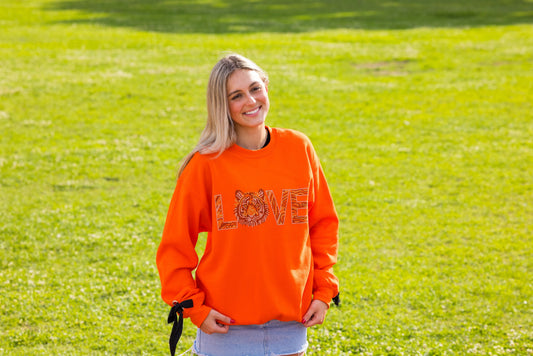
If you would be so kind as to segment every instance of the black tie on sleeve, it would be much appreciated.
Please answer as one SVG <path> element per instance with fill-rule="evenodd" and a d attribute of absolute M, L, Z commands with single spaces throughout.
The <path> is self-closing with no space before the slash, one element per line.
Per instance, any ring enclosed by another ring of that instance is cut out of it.
<path fill-rule="evenodd" d="M 174 323 L 172 329 L 169 341 L 170 351 L 171 355 L 174 356 L 175 354 L 176 346 L 181 336 L 183 329 L 183 314 L 184 308 L 193 308 L 193 301 L 190 299 L 184 301 L 181 303 L 176 302 L 171 309 L 168 318 L 168 323 Z M 177 321 L 177 314 L 179 314 L 179 318 Z"/>
<path fill-rule="evenodd" d="M 333 299 L 334 304 L 337 306 L 341 305 L 340 304 L 340 293 L 336 295 Z"/>

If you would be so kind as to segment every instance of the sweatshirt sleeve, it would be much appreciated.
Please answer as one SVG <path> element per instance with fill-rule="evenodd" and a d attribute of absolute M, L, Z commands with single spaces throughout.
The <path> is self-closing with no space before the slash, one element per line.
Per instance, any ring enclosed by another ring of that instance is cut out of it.
<path fill-rule="evenodd" d="M 156 259 L 162 287 L 161 296 L 166 303 L 172 306 L 176 301 L 180 303 L 191 298 L 193 302 L 193 307 L 184 310 L 184 317 L 190 317 L 194 324 L 199 327 L 208 315 L 210 308 L 204 305 L 205 294 L 197 286 L 191 272 L 198 266 L 198 256 L 195 250 L 199 232 L 209 231 L 211 227 L 211 179 L 208 162 L 204 157 L 197 153 L 191 160 L 179 178 L 172 197 Z"/>
<path fill-rule="evenodd" d="M 318 158 L 311 144 L 309 145 L 308 152 L 310 158 L 312 173 L 312 188 L 310 198 L 309 220 L 311 245 L 314 264 L 313 293 L 313 298 L 320 300 L 329 305 L 330 301 L 339 293 L 339 279 L 334 275 L 333 268 L 337 261 L 338 247 L 338 229 L 339 221 L 326 179 Z"/>

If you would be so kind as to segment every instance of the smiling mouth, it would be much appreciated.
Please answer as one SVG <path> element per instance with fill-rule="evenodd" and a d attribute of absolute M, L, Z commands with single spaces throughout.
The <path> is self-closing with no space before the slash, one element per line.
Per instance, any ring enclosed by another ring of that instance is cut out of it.
<path fill-rule="evenodd" d="M 243 113 L 246 115 L 253 115 L 257 113 L 261 108 L 261 106 L 257 107 L 256 109 Z"/>

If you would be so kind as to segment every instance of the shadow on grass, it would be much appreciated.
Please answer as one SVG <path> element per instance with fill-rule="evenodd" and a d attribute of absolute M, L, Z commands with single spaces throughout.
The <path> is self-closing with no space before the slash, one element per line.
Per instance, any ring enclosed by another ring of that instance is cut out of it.
<path fill-rule="evenodd" d="M 356 29 L 403 29 L 421 27 L 463 27 L 533 23 L 533 5 L 527 0 L 330 0 L 300 0 L 296 1 L 278 0 L 141 0 L 58 0 L 47 5 L 47 10 L 77 10 L 85 15 L 83 19 L 73 19 L 62 23 L 94 23 L 109 26 L 135 28 L 146 31 L 178 33 L 218 33 L 289 32 L 304 32 L 316 30 L 345 28 Z"/>

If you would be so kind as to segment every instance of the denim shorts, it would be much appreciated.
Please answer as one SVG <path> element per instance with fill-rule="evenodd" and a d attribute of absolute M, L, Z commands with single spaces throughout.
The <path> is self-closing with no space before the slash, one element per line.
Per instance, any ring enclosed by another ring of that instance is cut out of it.
<path fill-rule="evenodd" d="M 264 324 L 256 325 L 230 326 L 227 334 L 222 334 L 216 333 L 209 335 L 198 329 L 196 339 L 193 346 L 193 352 L 200 356 L 274 356 L 287 355 L 304 352 L 308 348 L 307 335 L 307 328 L 300 323 L 295 321 L 289 322 L 282 322 L 275 319 Z"/>

